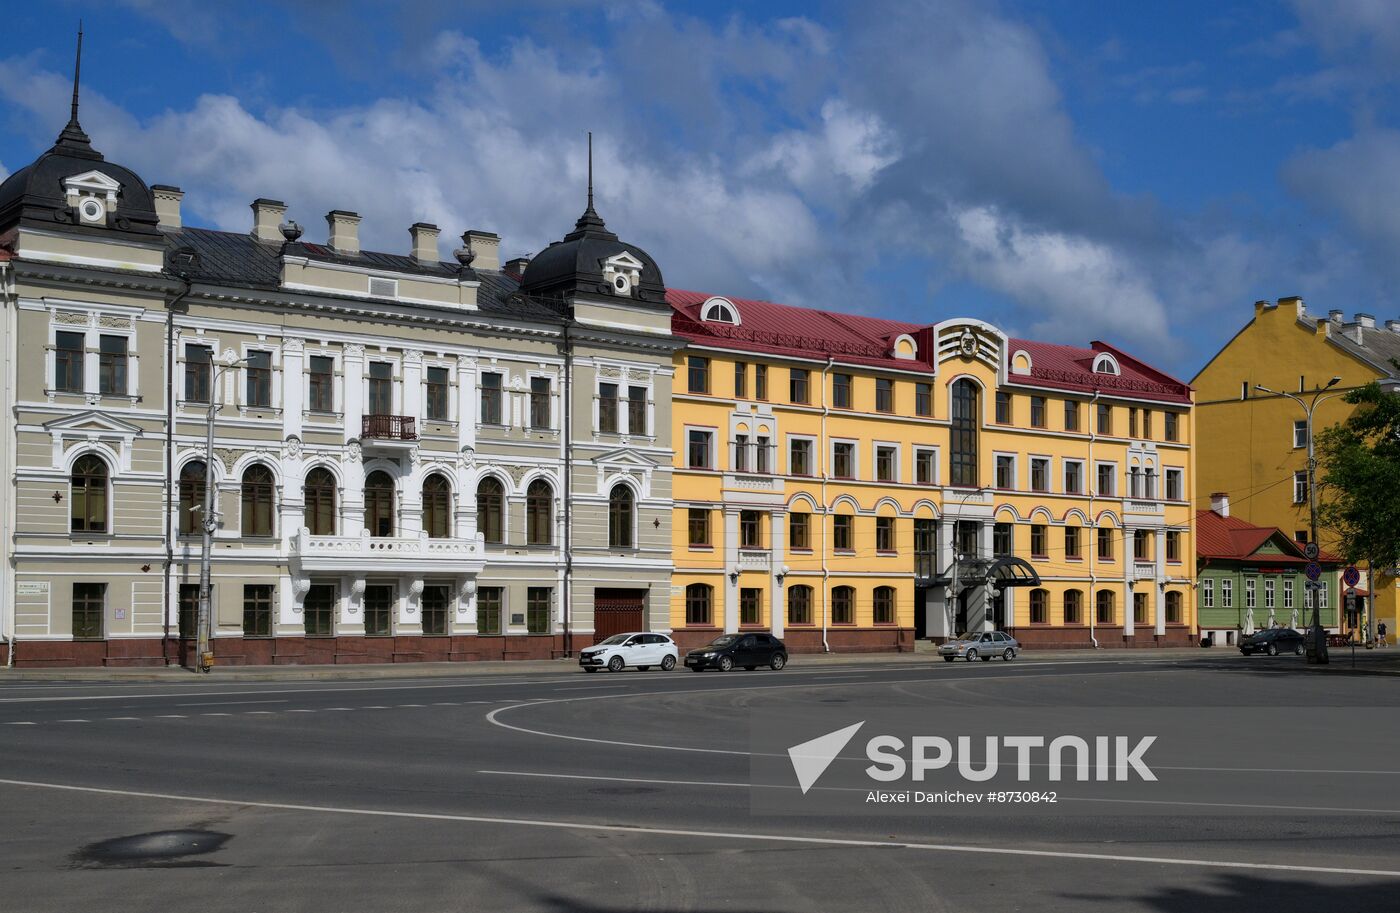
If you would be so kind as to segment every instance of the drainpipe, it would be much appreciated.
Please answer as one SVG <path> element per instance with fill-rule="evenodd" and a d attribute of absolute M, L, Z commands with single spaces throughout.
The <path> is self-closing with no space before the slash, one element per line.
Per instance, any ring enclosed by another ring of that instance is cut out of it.
<path fill-rule="evenodd" d="M 821 488 L 823 507 L 829 518 L 834 516 L 828 503 L 827 486 L 829 475 L 829 448 L 827 438 L 827 418 L 830 411 L 826 396 L 828 374 L 834 363 L 834 357 L 828 355 L 828 360 L 821 373 L 821 391 L 822 413 L 819 439 L 822 450 L 819 456 L 822 465 Z M 823 528 L 822 570 L 823 577 L 822 612 L 822 638 L 823 650 L 826 654 L 831 652 L 828 640 L 829 588 L 829 552 L 827 532 L 827 525 L 824 521 Z"/>
<path fill-rule="evenodd" d="M 1090 518 L 1095 532 L 1095 541 L 1091 544 L 1089 563 L 1090 590 L 1088 604 L 1082 608 L 1089 616 L 1089 635 L 1094 648 L 1099 649 L 1100 645 L 1095 635 L 1096 611 L 1096 588 L 1097 579 L 1096 572 L 1098 527 L 1094 514 L 1094 498 L 1097 486 L 1097 468 L 1093 458 L 1093 448 L 1097 434 L 1097 408 L 1100 392 L 1096 387 L 1091 400 L 1090 414 L 1085 417 L 1090 427 L 1088 453 L 1089 472 L 1093 472 L 1093 482 L 1088 485 L 1089 491 L 1088 505 Z"/>
<path fill-rule="evenodd" d="M 175 485 L 173 473 L 175 416 L 175 347 L 174 320 L 177 309 L 187 312 L 187 305 L 183 305 L 183 300 L 190 292 L 192 284 L 188 278 L 181 276 L 184 288 L 166 304 L 166 376 L 165 503 L 164 524 L 165 554 L 162 595 L 163 621 L 162 651 L 167 665 L 175 665 L 169 654 L 170 630 L 170 594 L 174 560 L 172 517 L 174 489 Z M 205 465 L 213 464 L 210 457 Z"/>
<path fill-rule="evenodd" d="M 572 626 L 571 622 L 573 570 L 571 538 L 572 526 L 572 393 L 573 352 L 570 334 L 571 318 L 565 317 L 561 339 L 563 362 L 563 496 L 564 528 L 563 533 L 564 567 L 563 605 L 564 651 L 566 657 L 572 657 Z"/>
<path fill-rule="evenodd" d="M 17 644 L 17 608 L 13 599 L 16 589 L 13 572 L 4 578 L 5 592 L 0 593 L 0 606 L 8 603 L 9 613 L 0 612 L 0 634 L 7 648 L 6 666 L 13 669 Z M 17 312 L 10 307 L 10 267 L 8 261 L 0 261 L 0 302 L 4 307 L 3 319 L 4 327 L 0 335 L 5 340 L 6 352 L 17 352 Z M 1 401 L 13 404 L 16 388 L 17 358 L 10 358 L 0 382 L 5 388 Z M 4 516 L 0 518 L 0 529 L 4 530 L 3 540 L 7 549 L 12 538 L 16 514 L 13 488 L 6 503 Z M 14 456 L 17 452 L 17 445 L 7 433 L 0 446 L 5 448 L 6 458 L 2 462 L 13 471 Z M 4 560 L 9 563 L 9 556 L 5 555 Z M 10 484 L 7 478 L 3 484 Z"/>

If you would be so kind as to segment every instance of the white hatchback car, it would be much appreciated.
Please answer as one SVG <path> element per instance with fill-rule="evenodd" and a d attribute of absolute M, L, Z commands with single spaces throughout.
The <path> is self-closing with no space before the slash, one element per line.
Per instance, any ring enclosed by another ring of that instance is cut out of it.
<path fill-rule="evenodd" d="M 666 635 L 647 632 L 634 632 L 614 635 L 599 643 L 579 651 L 579 665 L 587 672 L 593 672 L 600 668 L 606 668 L 613 673 L 630 666 L 646 672 L 654 666 L 669 672 L 677 665 L 679 653 L 677 645 Z"/>

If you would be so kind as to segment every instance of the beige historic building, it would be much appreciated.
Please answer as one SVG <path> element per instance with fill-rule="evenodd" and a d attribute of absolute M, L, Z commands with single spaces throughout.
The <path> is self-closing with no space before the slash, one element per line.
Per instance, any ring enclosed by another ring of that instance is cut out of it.
<path fill-rule="evenodd" d="M 371 662 L 559 655 L 617 628 L 669 629 L 671 560 L 671 381 L 675 348 L 661 274 L 647 253 L 616 238 L 590 204 L 571 232 L 530 261 L 499 262 L 497 235 L 469 230 L 451 262 L 440 259 L 438 227 L 415 223 L 405 253 L 362 251 L 355 212 L 329 212 L 325 240 L 310 240 L 276 200 L 255 200 L 246 233 L 183 227 L 180 189 L 147 183 L 96 152 L 74 115 L 52 148 L 0 185 L 0 335 L 3 354 L 0 528 L 6 552 L 0 576 L 0 625 L 7 661 L 23 664 L 159 664 L 184 658 L 194 635 L 206 483 L 213 486 L 212 636 L 218 663 Z M 212 453 L 204 441 L 210 408 L 215 416 Z"/>

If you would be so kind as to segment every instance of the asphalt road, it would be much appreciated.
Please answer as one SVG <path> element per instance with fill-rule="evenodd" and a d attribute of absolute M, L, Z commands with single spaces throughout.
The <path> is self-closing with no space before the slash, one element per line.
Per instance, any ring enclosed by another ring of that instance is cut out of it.
<path fill-rule="evenodd" d="M 1110 656 L 1058 662 L 873 664 L 730 673 L 531 674 L 453 679 L 320 682 L 20 683 L 0 685 L 0 910 L 148 910 L 184 906 L 205 911 L 306 910 L 388 911 L 933 910 L 1391 910 L 1400 907 L 1400 813 L 1400 778 L 1388 771 L 1365 782 L 1336 773 L 1338 795 L 1366 810 L 1346 813 L 1039 815 L 758 815 L 751 807 L 749 718 L 756 709 L 799 712 L 821 703 L 853 713 L 885 705 L 971 713 L 990 707 L 1212 706 L 1251 707 L 1400 706 L 1394 677 L 1305 674 L 1295 659 L 1222 657 L 1160 662 Z"/>

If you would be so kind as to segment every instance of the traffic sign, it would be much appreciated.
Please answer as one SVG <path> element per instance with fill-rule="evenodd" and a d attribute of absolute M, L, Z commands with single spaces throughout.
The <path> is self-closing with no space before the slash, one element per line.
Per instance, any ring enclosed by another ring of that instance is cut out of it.
<path fill-rule="evenodd" d="M 1349 587 L 1354 587 L 1360 582 L 1361 576 L 1359 570 L 1354 566 L 1348 566 L 1343 573 L 1342 579 L 1344 584 Z"/>
<path fill-rule="evenodd" d="M 1306 577 L 1311 581 L 1317 582 L 1322 574 L 1322 568 L 1319 563 L 1312 561 L 1307 564 L 1304 572 Z"/>
<path fill-rule="evenodd" d="M 1323 590 L 1327 587 L 1325 584 L 1319 581 L 1310 581 L 1305 581 L 1305 587 L 1310 590 Z"/>
<path fill-rule="evenodd" d="M 1308 560 L 1315 561 L 1319 558 L 1320 550 L 1316 542 L 1307 542 L 1304 547 L 1304 553 Z"/>

